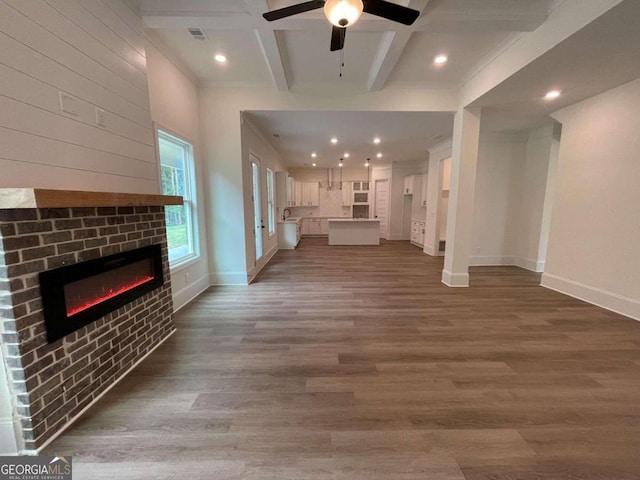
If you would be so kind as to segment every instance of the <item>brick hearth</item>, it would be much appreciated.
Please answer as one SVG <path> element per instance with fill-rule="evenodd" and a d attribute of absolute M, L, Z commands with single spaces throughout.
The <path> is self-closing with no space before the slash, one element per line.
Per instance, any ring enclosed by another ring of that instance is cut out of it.
<path fill-rule="evenodd" d="M 174 330 L 172 302 L 163 206 L 150 207 L 54 208 L 0 209 L 0 321 L 5 359 L 25 452 L 34 451 L 59 431 L 139 360 Z M 165 285 L 52 344 L 47 342 L 39 285 L 39 272 L 152 244 L 161 244 Z"/>

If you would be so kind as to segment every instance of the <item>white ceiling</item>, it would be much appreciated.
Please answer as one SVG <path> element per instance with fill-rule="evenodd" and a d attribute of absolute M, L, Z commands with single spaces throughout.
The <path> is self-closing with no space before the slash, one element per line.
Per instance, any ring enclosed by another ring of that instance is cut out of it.
<path fill-rule="evenodd" d="M 426 160 L 427 156 L 427 149 L 441 142 L 452 134 L 453 122 L 453 114 L 440 112 L 317 112 L 251 111 L 243 113 L 249 120 L 279 152 L 287 166 L 296 167 L 310 166 L 314 162 L 320 167 L 336 166 L 340 158 L 349 152 L 349 158 L 345 158 L 345 165 L 363 165 L 366 158 L 371 158 L 373 165 L 395 161 Z M 381 138 L 380 144 L 376 145 L 372 141 L 377 135 Z M 338 144 L 332 145 L 330 139 L 334 136 L 339 140 Z M 375 155 L 380 152 L 384 156 L 380 159 Z M 312 152 L 317 153 L 317 158 L 310 157 Z M 280 138 L 275 138 L 273 134 L 278 134 Z"/>
<path fill-rule="evenodd" d="M 299 3 L 303 0 L 137 0 L 146 27 L 152 29 L 194 72 L 201 83 L 249 85 L 271 85 L 281 90 L 314 91 L 327 87 L 334 91 L 342 85 L 351 92 L 356 87 L 364 91 L 381 89 L 388 84 L 420 86 L 458 86 L 469 71 L 511 34 L 533 30 L 545 21 L 551 7 L 557 0 L 392 0 L 422 11 L 422 16 L 410 27 L 364 13 L 359 21 L 346 32 L 344 77 L 339 77 L 340 52 L 329 52 L 331 28 L 321 9 L 271 22 L 262 19 L 263 12 Z M 186 31 L 189 26 L 205 29 L 209 40 L 201 41 L 191 39 Z M 433 56 L 446 52 L 450 59 L 447 65 L 437 69 L 432 66 Z M 228 65 L 213 64 L 212 55 L 223 51 L 229 58 Z"/>
<path fill-rule="evenodd" d="M 343 77 L 339 77 L 340 53 L 329 51 L 330 26 L 320 10 L 272 22 L 264 21 L 262 12 L 295 4 L 298 0 L 137 0 L 146 28 L 152 29 L 195 74 L 201 84 L 225 86 L 255 86 L 315 94 L 343 91 L 354 94 L 390 88 L 455 88 L 463 83 L 500 49 L 520 33 L 534 30 L 545 21 L 551 9 L 564 0 L 393 0 L 420 10 L 422 14 L 413 26 L 408 27 L 365 14 L 347 33 Z M 640 76 L 640 30 L 637 26 L 640 15 L 640 0 L 626 0 L 552 49 L 477 100 L 474 105 L 483 107 L 483 131 L 496 131 L 526 129 L 551 121 L 547 114 Z M 426 149 L 452 135 L 452 113 L 351 112 L 245 112 L 291 167 L 311 164 L 310 151 L 318 151 L 318 166 L 334 165 L 345 151 L 350 151 L 352 161 L 362 162 L 379 150 L 370 142 L 375 135 L 381 135 L 384 161 L 424 159 Z M 202 27 L 209 38 L 205 42 L 192 39 L 186 30 L 190 27 Z M 564 94 L 553 103 L 542 100 L 543 93 L 552 88 L 560 88 Z M 432 62 L 435 55 L 446 52 L 450 59 L 443 67 L 435 67 Z M 228 65 L 219 65 L 211 60 L 220 51 L 229 57 Z M 342 138 L 338 148 L 328 144 L 332 134 Z"/>

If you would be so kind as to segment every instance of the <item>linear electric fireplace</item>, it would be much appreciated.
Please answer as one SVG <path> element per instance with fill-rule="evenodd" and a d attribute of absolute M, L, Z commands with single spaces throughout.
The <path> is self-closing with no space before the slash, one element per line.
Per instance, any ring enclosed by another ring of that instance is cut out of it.
<path fill-rule="evenodd" d="M 40 285 L 48 343 L 51 343 L 100 318 L 164 284 L 161 249 L 161 245 L 151 245 L 133 250 L 47 271 L 40 273 Z"/>

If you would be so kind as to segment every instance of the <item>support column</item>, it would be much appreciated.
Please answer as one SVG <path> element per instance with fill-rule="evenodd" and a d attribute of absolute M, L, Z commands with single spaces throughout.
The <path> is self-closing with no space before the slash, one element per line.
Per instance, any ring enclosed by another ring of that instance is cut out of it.
<path fill-rule="evenodd" d="M 451 287 L 467 287 L 469 283 L 468 268 L 469 264 L 475 195 L 476 172 L 478 155 L 481 112 L 481 108 L 462 108 L 455 114 L 452 144 L 452 163 L 451 182 L 447 223 L 447 240 L 446 244 L 444 269 L 442 273 L 442 282 Z"/>

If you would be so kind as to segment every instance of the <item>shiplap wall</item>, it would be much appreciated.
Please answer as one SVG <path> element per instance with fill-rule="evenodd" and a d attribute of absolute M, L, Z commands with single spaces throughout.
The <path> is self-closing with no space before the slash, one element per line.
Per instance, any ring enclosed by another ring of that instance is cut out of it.
<path fill-rule="evenodd" d="M 0 187 L 42 187 L 142 193 L 158 193 L 158 184 L 147 80 L 144 33 L 141 20 L 125 0 L 0 0 Z M 61 111 L 59 92 L 72 96 L 77 115 Z M 104 111 L 105 126 L 99 126 L 96 119 L 96 106 Z"/>

